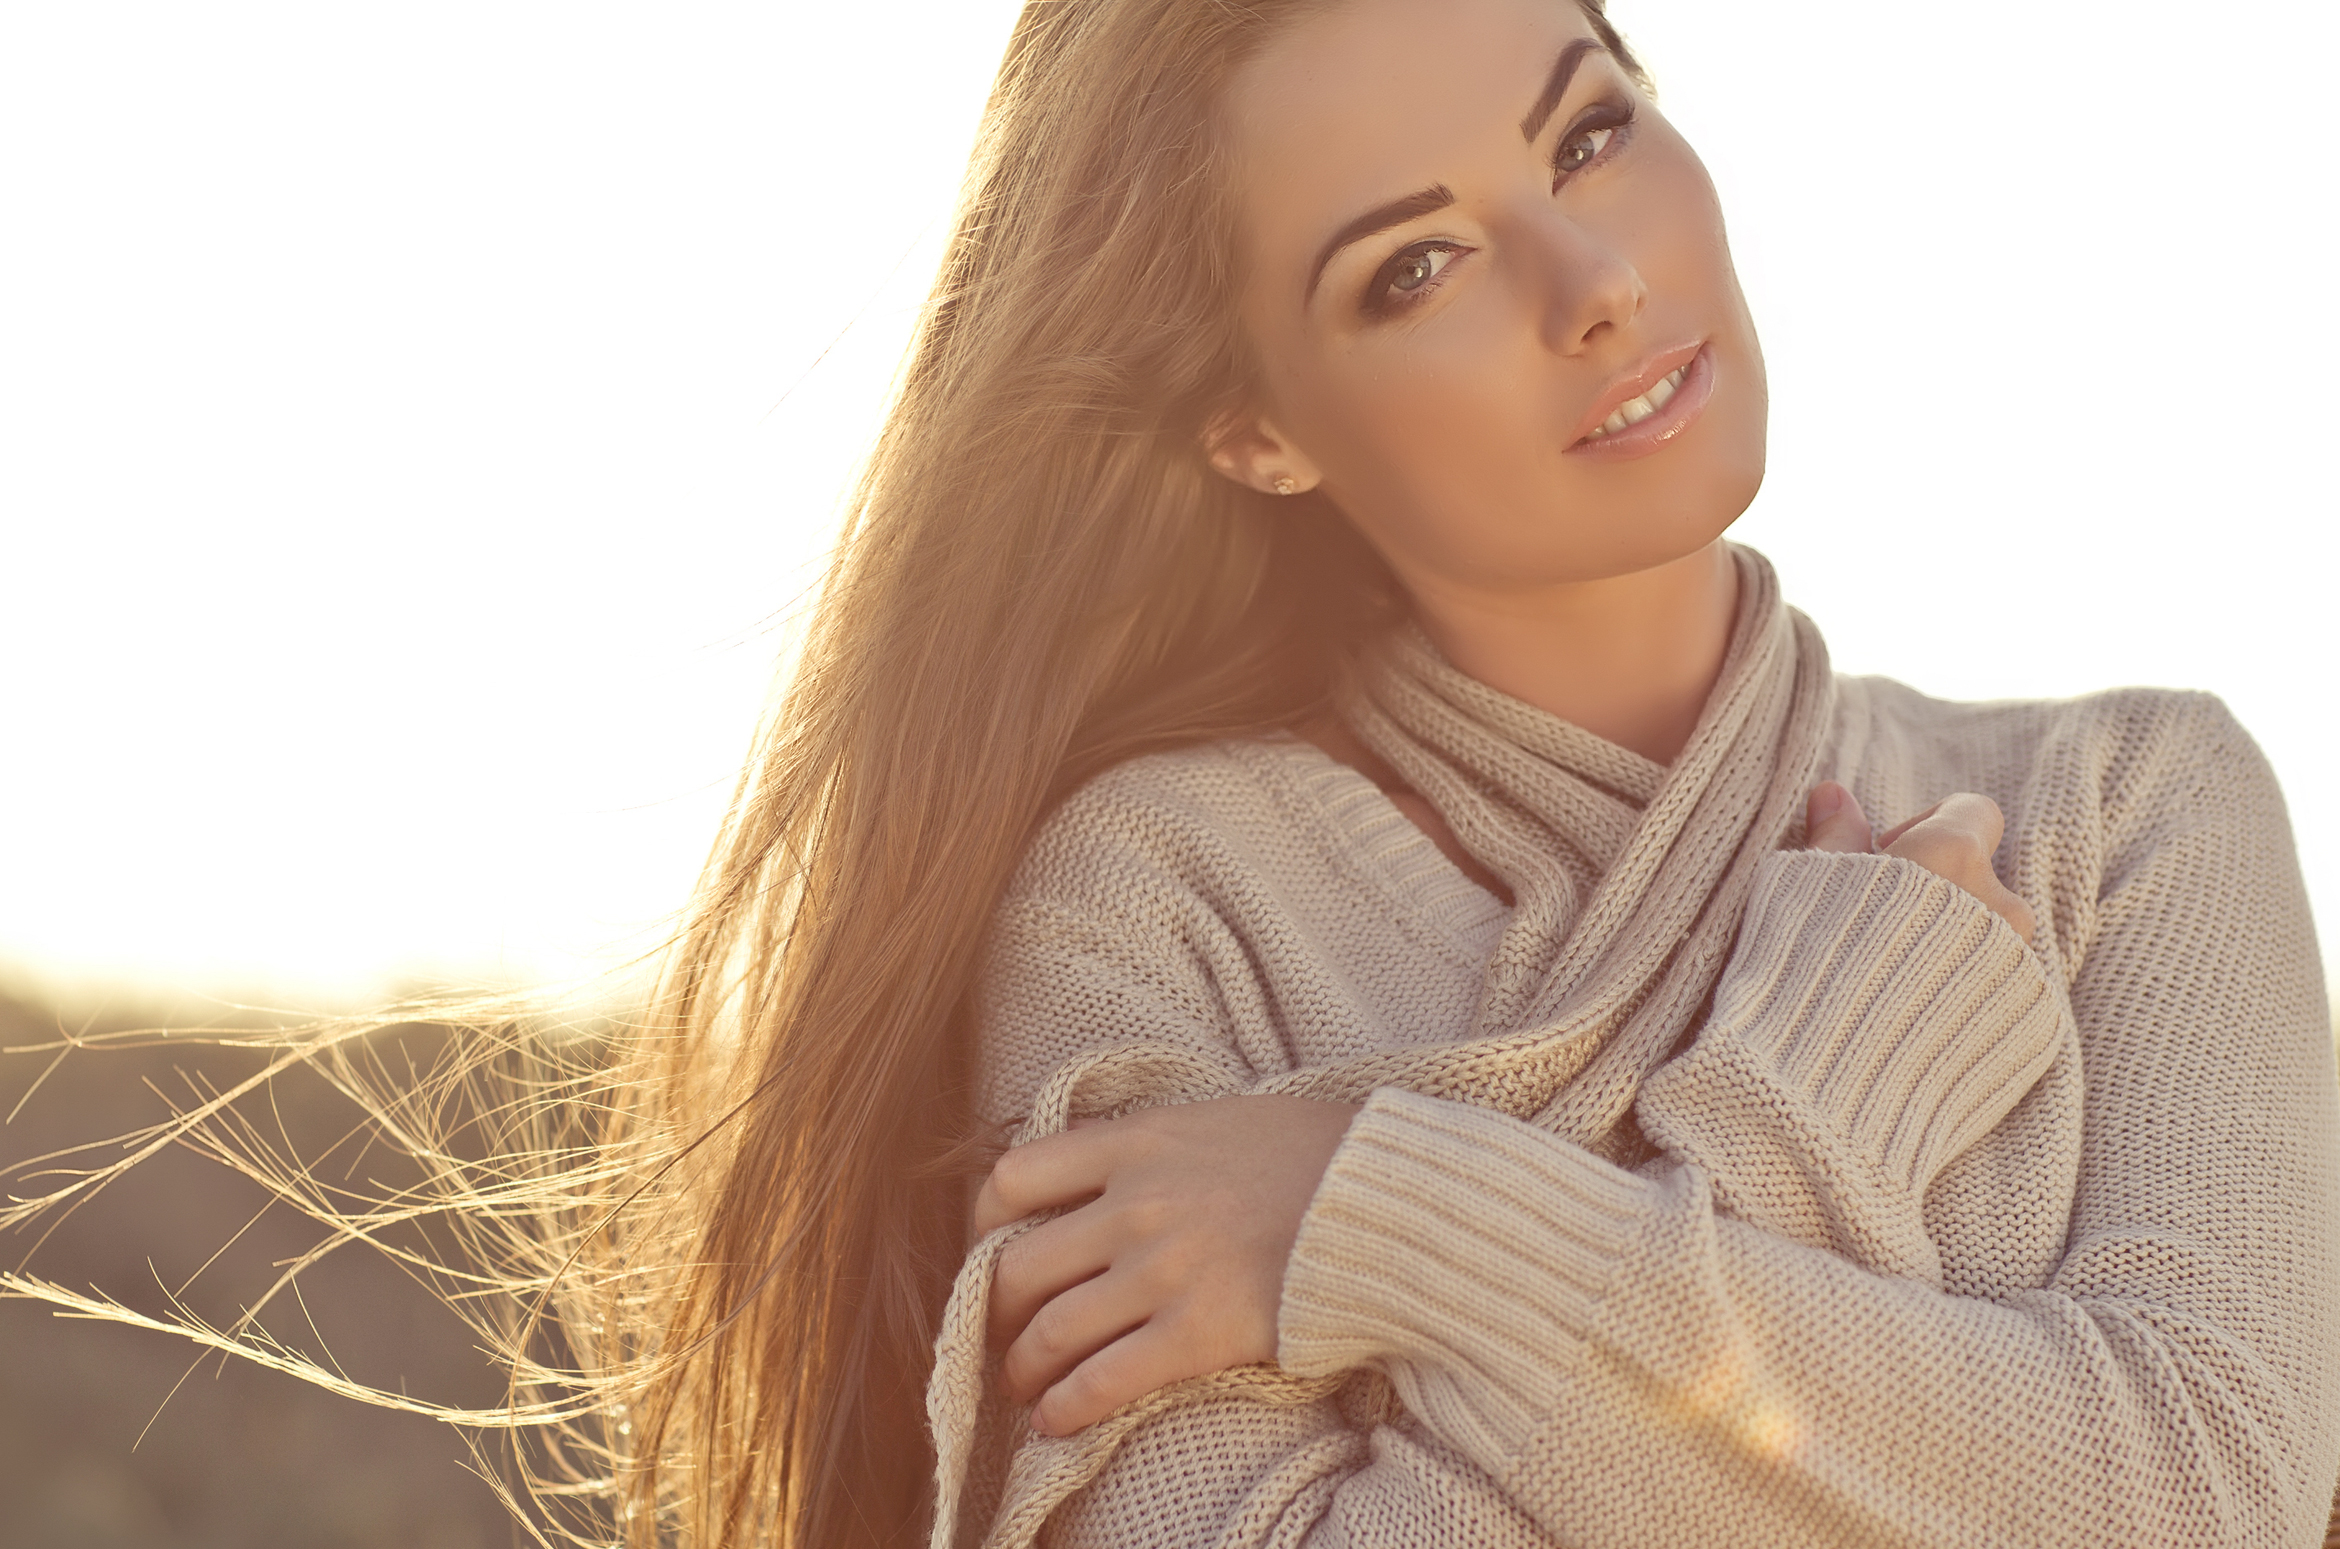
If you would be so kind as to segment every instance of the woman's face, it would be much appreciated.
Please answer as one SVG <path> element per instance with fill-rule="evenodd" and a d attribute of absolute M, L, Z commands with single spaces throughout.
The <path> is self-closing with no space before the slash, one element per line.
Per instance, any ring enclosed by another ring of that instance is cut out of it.
<path fill-rule="evenodd" d="M 1241 310 L 1263 372 L 1254 416 L 1217 445 L 1221 471 L 1265 489 L 1281 475 L 1323 490 L 1383 553 L 1418 599 L 1459 591 L 1487 598 L 1640 571 L 1705 548 L 1748 506 L 1763 476 L 1767 394 L 1759 347 L 1731 263 L 1714 189 L 1697 157 L 1608 53 L 1570 0 L 1353 0 L 1299 24 L 1237 75 L 1228 104 L 1247 273 Z"/>

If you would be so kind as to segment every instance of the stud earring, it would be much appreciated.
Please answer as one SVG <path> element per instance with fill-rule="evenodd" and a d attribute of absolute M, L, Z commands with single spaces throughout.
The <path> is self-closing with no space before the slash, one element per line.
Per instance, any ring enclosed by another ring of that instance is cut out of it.
<path fill-rule="evenodd" d="M 1298 483 L 1292 476 L 1285 474 L 1275 477 L 1272 487 L 1278 496 L 1289 496 L 1298 492 Z"/>

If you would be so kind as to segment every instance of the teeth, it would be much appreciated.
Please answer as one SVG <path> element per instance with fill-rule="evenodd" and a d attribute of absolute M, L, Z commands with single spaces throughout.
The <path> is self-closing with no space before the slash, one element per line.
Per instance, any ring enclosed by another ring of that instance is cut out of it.
<path fill-rule="evenodd" d="M 1686 365 L 1668 374 L 1644 393 L 1624 403 L 1585 438 L 1589 440 L 1616 433 L 1654 414 L 1666 404 L 1680 387 L 1688 369 Z"/>

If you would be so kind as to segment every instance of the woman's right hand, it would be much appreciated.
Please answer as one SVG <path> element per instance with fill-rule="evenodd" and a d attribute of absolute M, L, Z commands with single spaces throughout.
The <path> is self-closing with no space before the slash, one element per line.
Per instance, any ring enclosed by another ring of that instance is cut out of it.
<path fill-rule="evenodd" d="M 2007 921 L 2027 944 L 2033 939 L 2037 920 L 2031 908 L 2000 881 L 1991 862 L 2004 830 L 2004 817 L 1994 801 L 1976 793 L 1956 793 L 1878 836 L 1849 789 L 1830 780 L 1815 787 L 1807 801 L 1807 834 L 1811 849 L 1843 853 L 1885 853 L 1905 858 L 1962 888 Z"/>

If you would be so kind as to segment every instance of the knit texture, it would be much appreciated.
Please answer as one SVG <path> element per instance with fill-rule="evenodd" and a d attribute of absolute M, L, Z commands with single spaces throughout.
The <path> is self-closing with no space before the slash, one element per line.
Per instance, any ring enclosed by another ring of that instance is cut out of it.
<path fill-rule="evenodd" d="M 981 1333 L 991 1272 L 1012 1225 L 973 1248 L 947 1310 L 929 1402 L 939 1459 L 936 1545 L 2314 1544 L 2340 1463 L 2340 1326 L 2327 1293 L 2340 1252 L 2340 1129 L 2320 972 L 2280 796 L 2255 749 L 2214 699 L 2138 690 L 2055 704 L 1944 705 L 1882 680 L 1832 680 L 1816 632 L 1780 602 L 1768 566 L 1742 549 L 1741 609 L 1723 676 L 1686 752 L 1666 770 L 1460 676 L 1409 635 L 1369 663 L 1350 724 L 1426 798 L 1518 901 L 1510 910 L 1467 879 L 1364 778 L 1296 739 L 1223 744 L 1131 762 L 1077 792 L 1037 837 L 999 913 L 982 992 L 983 1110 L 1030 1139 L 1082 1115 L 1251 1090 L 1369 1100 L 1327 1170 L 1286 1271 L 1279 1362 L 1175 1384 L 1068 1438 L 1034 1438 L 995 1391 Z M 2042 921 L 2031 947 L 1967 894 L 1902 860 L 1795 850 L 1804 791 L 1835 777 L 1888 820 L 1962 788 L 1992 795 L 2010 819 L 1997 867 Z"/>

